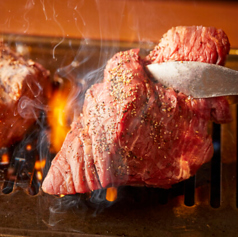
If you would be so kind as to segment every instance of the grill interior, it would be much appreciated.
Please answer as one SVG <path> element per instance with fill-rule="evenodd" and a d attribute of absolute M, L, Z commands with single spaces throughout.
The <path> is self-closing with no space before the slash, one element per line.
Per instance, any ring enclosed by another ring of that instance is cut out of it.
<path fill-rule="evenodd" d="M 5 153 L 11 157 L 10 163 L 1 162 L 0 169 L 0 234 L 38 236 L 92 236 L 96 235 L 107 236 L 218 236 L 223 235 L 235 236 L 238 229 L 236 222 L 238 202 L 237 149 L 237 104 L 232 104 L 231 108 L 234 120 L 232 123 L 223 125 L 211 124 L 210 131 L 213 137 L 214 155 L 210 162 L 202 166 L 195 176 L 186 181 L 180 183 L 167 190 L 143 187 L 118 187 L 118 199 L 114 202 L 108 202 L 105 198 L 106 190 L 95 191 L 89 195 L 78 194 L 61 197 L 50 196 L 43 193 L 40 188 L 41 183 L 37 177 L 37 173 L 34 167 L 36 161 L 40 161 L 44 157 L 48 158 L 43 173 L 43 177 L 45 176 L 51 160 L 55 156 L 50 151 L 48 141 L 44 135 L 48 128 L 44 113 L 22 141 L 9 148 L 1 148 L 0 153 L 1 161 Z M 76 40 L 66 40 L 55 48 L 60 39 L 36 38 L 4 35 L 5 41 L 12 45 L 20 46 L 27 49 L 26 56 L 44 65 L 53 75 L 55 71 L 63 77 L 71 77 L 76 76 L 78 83 L 82 83 L 85 73 L 102 67 L 108 58 L 117 51 L 138 47 L 143 48 L 142 55 L 147 53 L 152 46 L 151 44 L 119 42 L 103 42 L 91 41 L 86 45 L 84 41 Z M 226 66 L 238 70 L 238 59 L 237 50 L 232 50 Z M 80 72 L 76 69 L 69 67 L 72 61 L 78 61 Z M 99 76 L 103 73 L 103 68 L 93 74 Z M 86 62 L 82 63 L 84 58 L 90 56 Z M 89 82 L 94 83 L 90 76 Z M 30 143 L 31 149 L 26 148 Z"/>

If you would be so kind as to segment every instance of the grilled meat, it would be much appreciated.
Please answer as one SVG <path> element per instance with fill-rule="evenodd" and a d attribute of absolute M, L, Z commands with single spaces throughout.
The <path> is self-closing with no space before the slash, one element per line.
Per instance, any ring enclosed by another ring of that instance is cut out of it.
<path fill-rule="evenodd" d="M 144 61 L 139 56 L 139 50 L 135 49 L 118 53 L 109 61 L 105 70 L 103 82 L 92 86 L 86 93 L 82 115 L 72 125 L 71 130 L 68 134 L 61 150 L 52 162 L 49 172 L 43 183 L 43 190 L 50 194 L 64 194 L 85 193 L 96 189 L 122 185 L 145 185 L 155 187 L 169 188 L 173 184 L 177 183 L 194 175 L 201 165 L 210 160 L 213 153 L 212 139 L 207 131 L 209 121 L 214 121 L 220 123 L 231 122 L 231 116 L 227 100 L 223 97 L 207 99 L 195 99 L 173 90 L 151 80 L 146 73 L 144 65 L 149 62 L 160 61 L 159 57 L 164 58 L 158 45 Z M 225 42 L 226 53 L 220 54 L 222 58 L 213 62 L 223 62 L 229 50 L 229 42 L 225 36 L 226 41 L 219 37 L 218 41 Z M 181 26 L 180 31 L 174 31 L 179 39 L 180 33 L 188 29 L 194 31 L 201 29 L 195 27 L 189 28 Z M 214 32 L 213 28 L 206 28 L 207 37 L 215 38 L 209 32 Z M 207 53 L 210 48 L 210 39 L 203 47 Z M 178 49 L 177 60 L 184 59 L 183 54 Z M 173 41 L 174 37 L 169 33 L 167 39 Z M 182 44 L 190 44 L 190 41 L 182 41 Z M 203 37 L 195 32 L 197 38 Z M 190 53 L 194 47 L 189 45 Z M 178 47 L 186 47 L 179 43 Z M 151 55 L 161 55 L 155 58 Z M 211 57 L 207 57 L 209 63 Z"/>
<path fill-rule="evenodd" d="M 0 94 L 1 92 L 0 101 L 0 147 L 6 147 L 21 139 L 31 125 L 35 122 L 39 115 L 40 108 L 44 108 L 44 104 L 46 101 L 48 93 L 50 87 L 49 72 L 39 64 L 30 60 L 26 61 L 19 55 L 14 52 L 9 48 L 0 40 Z"/>
<path fill-rule="evenodd" d="M 194 26 L 187 27 L 179 26 L 171 29 L 165 34 L 158 45 L 154 48 L 146 58 L 145 61 L 146 64 L 166 62 L 167 61 L 196 61 L 221 65 L 224 65 L 227 56 L 230 49 L 230 46 L 228 38 L 223 30 L 212 27 Z"/>

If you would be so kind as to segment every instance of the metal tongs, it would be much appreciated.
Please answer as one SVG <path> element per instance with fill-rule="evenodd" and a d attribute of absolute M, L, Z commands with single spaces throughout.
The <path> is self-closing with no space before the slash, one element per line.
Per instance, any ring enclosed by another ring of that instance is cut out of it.
<path fill-rule="evenodd" d="M 166 62 L 159 64 L 151 64 L 147 66 L 148 69 L 154 78 L 167 87 L 171 87 L 189 96 L 196 98 L 205 98 L 223 96 L 234 95 L 238 95 L 238 71 L 233 70 L 225 67 L 207 63 L 188 61 L 178 61 L 174 62 Z"/>

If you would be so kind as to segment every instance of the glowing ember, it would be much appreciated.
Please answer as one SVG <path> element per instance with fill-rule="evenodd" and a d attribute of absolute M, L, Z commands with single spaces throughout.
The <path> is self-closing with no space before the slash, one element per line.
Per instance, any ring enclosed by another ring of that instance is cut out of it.
<path fill-rule="evenodd" d="M 43 175 L 42 177 L 42 172 L 41 171 L 37 171 L 36 176 L 39 181 L 42 181 Z"/>
<path fill-rule="evenodd" d="M 37 160 L 35 163 L 35 166 L 34 167 L 36 171 L 36 176 L 37 180 L 41 182 L 43 180 L 42 169 L 45 167 L 46 161 L 44 158 L 43 160 L 39 161 L 41 160 Z"/>
<path fill-rule="evenodd" d="M 38 170 L 43 169 L 45 167 L 46 161 L 44 158 L 43 160 L 39 161 L 39 160 L 35 162 L 35 169 Z"/>
<path fill-rule="evenodd" d="M 112 202 L 116 200 L 117 198 L 117 188 L 113 187 L 109 187 L 111 188 L 107 188 L 106 196 L 106 200 Z"/>
<path fill-rule="evenodd" d="M 2 155 L 1 160 L 1 164 L 3 165 L 4 164 L 8 164 L 9 162 L 9 158 L 8 153 L 7 155 L 6 153 Z"/>
<path fill-rule="evenodd" d="M 26 150 L 29 151 L 32 149 L 31 143 L 30 145 L 29 143 L 26 147 Z"/>
<path fill-rule="evenodd" d="M 60 149 L 66 136 L 66 135 L 70 128 L 67 121 L 67 111 L 67 100 L 69 92 L 68 87 L 67 90 L 61 90 L 55 91 L 55 92 L 52 97 L 49 106 L 50 108 L 48 116 L 48 121 L 51 128 L 51 143 L 53 151 L 54 152 L 58 152 Z"/>
<path fill-rule="evenodd" d="M 60 197 L 61 198 L 65 196 L 66 195 L 61 194 Z"/>

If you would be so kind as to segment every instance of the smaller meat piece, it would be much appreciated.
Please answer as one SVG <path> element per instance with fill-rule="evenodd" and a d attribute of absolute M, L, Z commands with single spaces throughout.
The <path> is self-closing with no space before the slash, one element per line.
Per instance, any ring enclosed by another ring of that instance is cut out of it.
<path fill-rule="evenodd" d="M 230 44 L 227 36 L 222 29 L 217 29 L 213 27 L 193 26 L 178 26 L 172 28 L 166 33 L 163 36 L 160 42 L 150 53 L 145 59 L 146 64 L 156 63 L 160 63 L 168 61 L 196 61 L 215 64 L 224 65 L 228 54 L 230 49 Z"/>
<path fill-rule="evenodd" d="M 0 40 L 0 147 L 7 147 L 17 141 L 22 139 L 29 127 L 35 122 L 39 115 L 40 110 L 44 108 L 50 89 L 50 85 L 49 72 L 39 64 L 30 60 L 26 61 L 23 57 L 14 52 L 4 44 L 2 40 Z"/>

